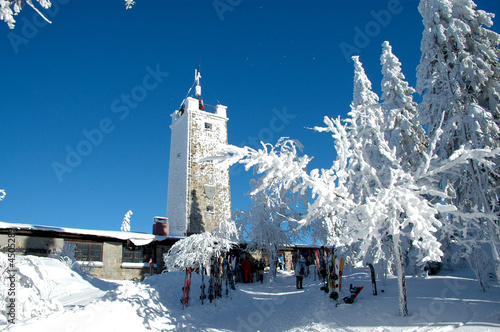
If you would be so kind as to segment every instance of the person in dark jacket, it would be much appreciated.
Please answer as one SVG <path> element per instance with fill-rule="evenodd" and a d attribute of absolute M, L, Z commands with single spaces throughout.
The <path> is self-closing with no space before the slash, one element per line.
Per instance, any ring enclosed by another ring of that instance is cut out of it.
<path fill-rule="evenodd" d="M 263 259 L 260 259 L 258 263 L 257 264 L 257 281 L 261 280 L 260 281 L 262 284 L 263 282 L 264 273 L 265 265 Z"/>
<path fill-rule="evenodd" d="M 302 282 L 303 282 L 303 278 L 306 273 L 306 267 L 305 260 L 302 256 L 298 261 L 295 268 L 296 284 L 296 288 L 299 289 L 303 289 Z"/>

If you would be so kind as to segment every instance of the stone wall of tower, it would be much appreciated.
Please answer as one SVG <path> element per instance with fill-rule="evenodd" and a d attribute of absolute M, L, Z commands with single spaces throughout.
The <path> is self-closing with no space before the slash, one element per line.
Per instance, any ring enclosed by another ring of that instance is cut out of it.
<path fill-rule="evenodd" d="M 199 159 L 216 154 L 217 148 L 219 144 L 227 144 L 227 118 L 213 113 L 202 111 L 191 111 L 190 116 L 189 141 L 190 164 L 188 172 L 188 233 L 201 233 L 207 231 L 211 231 L 217 227 L 220 221 L 231 217 L 231 204 L 230 191 L 229 168 L 220 166 L 211 162 L 201 161 Z"/>

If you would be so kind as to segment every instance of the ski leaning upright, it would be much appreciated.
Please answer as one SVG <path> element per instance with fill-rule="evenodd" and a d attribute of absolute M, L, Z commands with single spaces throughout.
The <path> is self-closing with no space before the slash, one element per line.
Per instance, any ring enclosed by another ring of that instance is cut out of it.
<path fill-rule="evenodd" d="M 203 306 L 204 302 L 204 301 L 207 297 L 205 292 L 205 288 L 206 288 L 204 280 L 205 270 L 202 264 L 200 267 L 200 271 L 202 279 L 202 283 L 200 287 L 201 288 L 201 292 L 200 299 Z"/>
<path fill-rule="evenodd" d="M 371 274 L 372 287 L 373 291 L 373 295 L 377 295 L 376 278 L 376 277 L 373 265 L 370 263 L 366 264 L 369 266 Z"/>
<path fill-rule="evenodd" d="M 342 285 L 343 270 L 345 261 L 344 262 L 344 258 L 340 258 L 339 276 L 339 293 L 340 293 Z"/>
<path fill-rule="evenodd" d="M 186 273 L 184 285 L 182 289 L 183 291 L 183 296 L 181 299 L 182 307 L 183 309 L 188 306 L 189 302 L 189 294 L 191 282 L 191 275 L 192 269 L 191 267 L 186 269 Z"/>

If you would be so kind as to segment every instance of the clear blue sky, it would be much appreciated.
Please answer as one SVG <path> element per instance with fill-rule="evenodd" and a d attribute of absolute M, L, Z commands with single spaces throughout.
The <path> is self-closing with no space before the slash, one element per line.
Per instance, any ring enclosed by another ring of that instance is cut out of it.
<path fill-rule="evenodd" d="M 138 0 L 133 9 L 126 11 L 122 0 L 54 0 L 56 7 L 47 14 L 54 24 L 43 24 L 28 5 L 17 18 L 17 27 L 12 31 L 2 22 L 0 43 L 1 53 L 0 187 L 6 190 L 7 196 L 0 206 L 0 221 L 119 231 L 124 214 L 130 209 L 134 213 L 131 219 L 132 231 L 151 232 L 153 217 L 166 215 L 170 137 L 170 115 L 179 105 L 193 82 L 194 70 L 201 58 L 204 101 L 214 105 L 217 99 L 228 108 L 229 143 L 250 145 L 259 140 L 274 143 L 281 136 L 296 138 L 304 144 L 306 154 L 314 156 L 313 167 L 330 167 L 334 154 L 330 136 L 313 132 L 305 128 L 321 125 L 324 115 L 346 117 L 352 97 L 353 65 L 347 59 L 351 52 L 359 54 L 376 92 L 380 94 L 380 55 L 382 41 L 389 40 L 410 84 L 415 85 L 415 73 L 420 57 L 420 41 L 423 27 L 417 8 L 418 0 L 382 1 L 314 1 L 200 0 L 158 1 Z M 231 176 L 233 210 L 245 208 L 249 201 L 244 195 L 249 189 L 250 175 L 235 167 Z M 480 9 L 500 14 L 500 2 L 496 0 L 476 0 Z M 86 155 L 68 158 L 68 148 Z M 56 172 L 53 164 L 67 166 Z M 498 18 L 493 30 L 500 32 Z"/>

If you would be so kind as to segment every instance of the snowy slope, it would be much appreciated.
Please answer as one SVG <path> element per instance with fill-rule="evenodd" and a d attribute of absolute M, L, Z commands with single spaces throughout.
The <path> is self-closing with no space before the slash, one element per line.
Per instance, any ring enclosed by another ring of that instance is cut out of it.
<path fill-rule="evenodd" d="M 500 290 L 497 284 L 484 293 L 480 292 L 469 271 L 460 271 L 424 278 L 409 277 L 407 281 L 410 317 L 398 317 L 396 279 L 389 278 L 385 286 L 378 284 L 379 295 L 373 297 L 367 269 L 348 270 L 343 283 L 343 296 L 347 295 L 348 283 L 361 284 L 365 287 L 353 305 L 343 304 L 337 307 L 321 290 L 319 282 L 311 275 L 305 279 L 303 291 L 295 289 L 295 277 L 288 272 L 279 272 L 276 282 L 237 284 L 237 290 L 230 292 L 229 296 L 204 305 L 199 301 L 201 277 L 193 272 L 190 307 L 182 310 L 180 300 L 184 274 L 176 272 L 153 276 L 140 283 L 128 281 L 112 282 L 93 280 L 93 284 L 106 291 L 104 297 L 82 306 L 70 306 L 41 318 L 37 318 L 9 326 L 8 331 L 174 331 L 329 331 L 417 331 L 500 331 Z"/>

